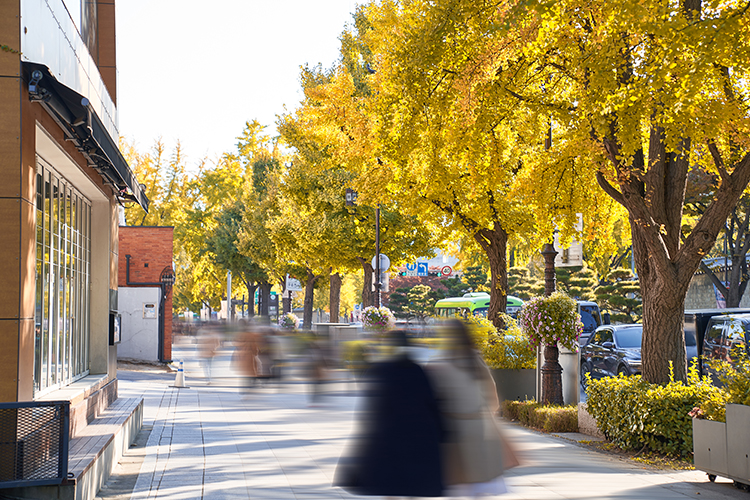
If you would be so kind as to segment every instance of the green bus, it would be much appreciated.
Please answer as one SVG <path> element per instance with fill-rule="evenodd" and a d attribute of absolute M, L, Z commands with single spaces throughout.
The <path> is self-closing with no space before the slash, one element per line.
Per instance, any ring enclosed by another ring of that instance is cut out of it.
<path fill-rule="evenodd" d="M 490 300 L 490 295 L 485 292 L 473 292 L 465 294 L 461 297 L 447 298 L 439 300 L 435 306 L 435 313 L 438 318 L 445 319 L 455 316 L 479 315 L 487 318 Z M 514 318 L 520 310 L 523 304 L 523 300 L 513 296 L 507 296 L 506 312 Z"/>

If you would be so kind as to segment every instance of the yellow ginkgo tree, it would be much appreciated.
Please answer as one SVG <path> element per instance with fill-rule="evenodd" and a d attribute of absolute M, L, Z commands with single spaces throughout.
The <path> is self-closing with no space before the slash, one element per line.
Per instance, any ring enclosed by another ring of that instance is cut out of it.
<path fill-rule="evenodd" d="M 502 326 L 501 312 L 505 312 L 507 289 L 507 251 L 510 240 L 524 241 L 538 247 L 551 240 L 554 229 L 560 230 L 565 241 L 573 235 L 577 213 L 598 209 L 589 193 L 595 182 L 578 163 L 565 129 L 557 115 L 536 113 L 496 84 L 498 63 L 514 49 L 508 41 L 496 36 L 504 11 L 494 3 L 449 0 L 372 2 L 365 10 L 371 28 L 360 35 L 369 49 L 372 95 L 366 102 L 367 113 L 377 147 L 373 161 L 361 163 L 363 191 L 375 197 L 393 197 L 437 232 L 461 231 L 486 253 L 491 273 L 489 318 L 498 326 Z M 526 83 L 537 92 L 543 90 L 544 80 L 530 80 Z M 556 147 L 552 148 L 549 139 L 551 127 Z"/>
<path fill-rule="evenodd" d="M 497 36 L 513 42 L 513 51 L 496 66 L 497 84 L 520 105 L 534 111 L 537 116 L 547 116 L 553 109 L 557 120 L 565 125 L 569 142 L 604 192 L 628 211 L 636 266 L 643 299 L 643 375 L 650 382 L 663 383 L 669 381 L 671 361 L 676 379 L 686 379 L 683 313 L 686 291 L 702 259 L 711 249 L 717 236 L 750 179 L 750 112 L 748 108 L 748 78 L 750 67 L 750 15 L 747 2 L 731 0 L 662 0 L 609 2 L 601 0 L 564 0 L 539 3 L 513 2 L 503 23 L 498 23 Z M 714 173 L 719 181 L 706 210 L 692 222 L 689 232 L 683 233 L 683 210 L 690 171 L 698 167 Z M 544 90 L 528 85 L 533 79 L 544 82 Z"/>

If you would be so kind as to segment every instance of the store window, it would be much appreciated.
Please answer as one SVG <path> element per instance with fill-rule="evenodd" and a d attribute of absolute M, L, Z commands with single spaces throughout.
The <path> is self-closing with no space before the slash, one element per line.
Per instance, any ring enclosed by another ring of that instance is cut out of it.
<path fill-rule="evenodd" d="M 36 291 L 34 391 L 37 395 L 68 384 L 88 374 L 90 295 L 90 225 L 91 203 L 42 159 L 37 157 L 36 222 Z"/>

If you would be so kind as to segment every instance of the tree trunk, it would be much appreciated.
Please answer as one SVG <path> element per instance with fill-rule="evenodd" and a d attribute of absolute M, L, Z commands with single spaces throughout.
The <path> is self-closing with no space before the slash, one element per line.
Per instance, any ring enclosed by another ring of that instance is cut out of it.
<path fill-rule="evenodd" d="M 329 322 L 334 323 L 339 323 L 340 303 L 340 296 L 342 281 L 342 276 L 338 273 L 331 273 L 330 278 L 330 302 L 329 306 L 330 310 L 330 315 Z"/>
<path fill-rule="evenodd" d="M 262 282 L 259 287 L 259 312 L 260 316 L 265 317 L 269 317 L 269 311 L 270 293 L 272 286 L 269 282 Z"/>
<path fill-rule="evenodd" d="M 311 330 L 312 328 L 313 305 L 314 291 L 314 287 L 316 282 L 319 277 L 314 275 L 311 269 L 306 268 L 306 274 L 305 291 L 303 315 L 303 329 Z"/>
<path fill-rule="evenodd" d="M 362 266 L 364 274 L 362 294 L 362 306 L 363 308 L 375 305 L 375 293 L 372 289 L 373 285 L 373 281 L 372 279 L 374 271 L 372 264 L 359 256 L 358 259 Z"/>
<path fill-rule="evenodd" d="M 707 146 L 721 177 L 721 182 L 710 204 L 686 238 L 682 239 L 681 223 L 689 168 L 690 140 L 684 138 L 673 152 L 666 147 L 663 130 L 656 127 L 651 130 L 647 156 L 642 150 L 635 153 L 631 164 L 623 164 L 619 143 L 615 136 L 602 138 L 602 147 L 615 170 L 619 191 L 611 185 L 602 171 L 597 172 L 597 180 L 605 192 L 629 211 L 633 248 L 643 302 L 643 334 L 642 341 L 643 377 L 647 382 L 664 384 L 670 381 L 670 360 L 675 380 L 687 380 L 683 325 L 685 296 L 690 282 L 702 259 L 710 250 L 726 220 L 750 180 L 750 153 L 746 155 L 730 169 L 726 167 L 720 151 L 711 141 Z"/>
<path fill-rule="evenodd" d="M 247 303 L 248 316 L 252 318 L 255 316 L 255 304 L 254 300 L 255 292 L 258 287 L 256 284 L 251 285 L 246 282 L 246 286 L 248 291 L 248 305 Z"/>
<path fill-rule="evenodd" d="M 637 229 L 633 229 L 634 253 L 643 301 L 643 332 L 641 352 L 643 365 L 642 372 L 645 379 L 652 383 L 667 383 L 670 379 L 670 360 L 672 364 L 672 373 L 675 380 L 685 381 L 687 373 L 686 366 L 686 354 L 684 336 L 684 303 L 689 283 L 679 283 L 676 278 L 677 273 L 657 273 L 652 263 L 645 245 L 642 241 L 643 236 Z M 632 221 L 633 227 L 637 227 Z"/>
<path fill-rule="evenodd" d="M 490 295 L 490 302 L 488 314 L 488 318 L 497 329 L 504 329 L 505 325 L 499 315 L 506 312 L 508 289 L 507 258 L 507 246 L 508 236 L 506 231 L 496 223 L 496 228 L 492 230 L 484 229 L 477 232 L 474 237 L 485 252 L 489 260 L 491 276 Z"/>

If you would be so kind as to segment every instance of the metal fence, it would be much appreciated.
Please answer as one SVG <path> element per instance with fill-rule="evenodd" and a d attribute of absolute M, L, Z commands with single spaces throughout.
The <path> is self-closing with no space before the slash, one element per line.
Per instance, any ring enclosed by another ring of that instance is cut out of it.
<path fill-rule="evenodd" d="M 67 476 L 68 470 L 68 460 L 70 405 L 69 401 L 59 401 L 53 402 L 30 402 L 0 403 L 0 488 L 61 484 Z"/>

